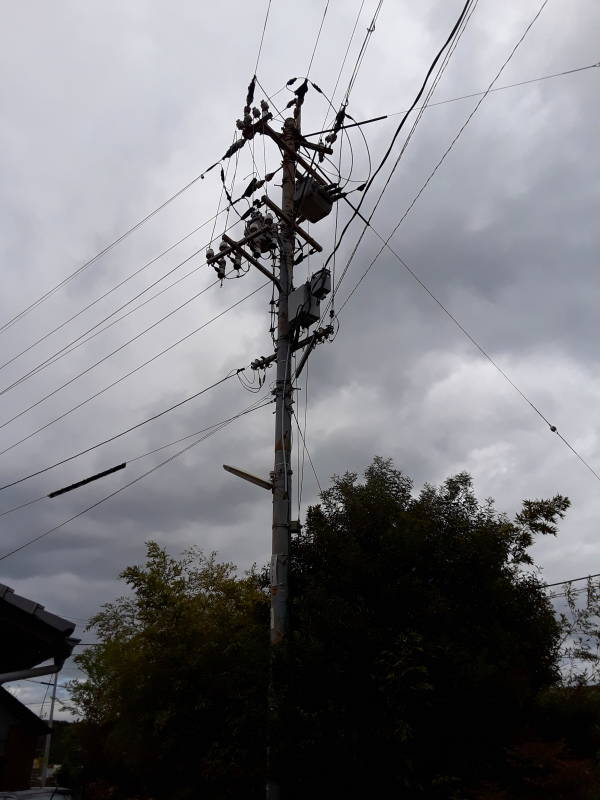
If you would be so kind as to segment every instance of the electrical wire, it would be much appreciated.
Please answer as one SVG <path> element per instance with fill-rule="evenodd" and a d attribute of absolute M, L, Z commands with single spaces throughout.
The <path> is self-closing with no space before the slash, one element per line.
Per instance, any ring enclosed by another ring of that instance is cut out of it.
<path fill-rule="evenodd" d="M 399 254 L 390 246 L 389 241 L 384 239 L 370 223 L 370 228 L 383 243 L 382 247 L 345 300 L 337 313 L 338 317 L 358 288 L 366 275 L 385 247 L 399 262 L 465 336 L 494 367 L 541 419 L 547 424 L 551 432 L 556 434 L 569 448 L 595 477 L 600 481 L 600 476 L 575 448 L 560 434 L 558 430 L 500 366 L 475 338 L 436 296 L 433 292 Z"/>
<path fill-rule="evenodd" d="M 434 102 L 427 104 L 427 108 L 453 103 L 459 101 L 518 87 L 559 77 L 566 76 L 593 69 L 600 68 L 600 62 L 587 65 L 522 81 L 493 88 Z M 383 118 L 388 118 L 401 115 L 406 113 L 406 111 L 401 111 L 388 114 Z"/>
<path fill-rule="evenodd" d="M 262 397 L 257 400 L 250 406 L 230 417 L 174 440 L 154 448 L 134 457 L 128 458 L 125 463 L 129 465 L 134 462 L 142 459 L 194 437 L 209 431 L 216 432 L 230 423 L 248 414 L 265 407 L 273 403 L 275 399 L 268 399 L 268 395 Z M 45 499 L 48 499 L 51 495 L 47 493 L 42 496 L 19 505 L 0 513 L 0 517 L 4 516 Z M 62 463 L 77 457 L 72 455 L 71 459 L 64 459 Z M 103 442 L 95 447 L 101 446 L 107 442 Z M 84 452 L 96 449 L 93 447 Z M 37 474 L 46 471 L 41 469 Z M 113 440 L 119 437 L 113 437 Z"/>
<path fill-rule="evenodd" d="M 317 473 L 309 451 L 306 444 L 305 440 L 300 429 L 300 426 L 295 412 L 292 408 L 292 413 L 296 421 L 300 435 L 302 439 L 303 447 L 309 460 L 319 491 L 322 495 L 323 490 L 319 481 Z"/>
<path fill-rule="evenodd" d="M 199 181 L 223 159 L 220 159 L 182 187 L 153 210 L 105 247 L 77 268 L 53 287 L 41 295 L 34 301 L 0 326 L 0 333 L 6 330 L 33 310 L 108 253 L 157 214 Z"/>
<path fill-rule="evenodd" d="M 0 456 L 5 454 L 57 422 L 63 419 L 71 413 L 99 396 L 171 350 L 238 306 L 263 289 L 271 281 L 267 281 L 242 298 L 225 309 L 197 328 L 193 330 L 175 342 L 154 355 L 149 359 L 123 375 L 108 385 L 104 387 L 74 406 L 9 446 L 0 451 Z"/>
<path fill-rule="evenodd" d="M 492 80 L 487 89 L 480 98 L 475 106 L 459 130 L 446 149 L 426 180 L 409 205 L 395 227 L 390 236 L 393 236 L 396 231 L 410 212 L 452 149 L 475 114 L 497 80 L 514 55 L 520 45 L 543 11 L 549 0 L 544 0 L 533 18 Z"/>
<path fill-rule="evenodd" d="M 335 98 L 335 95 L 340 82 L 342 73 L 350 50 L 365 2 L 365 0 L 361 0 L 361 2 L 355 21 L 342 62 L 336 80 L 333 90 L 331 94 L 332 102 Z M 325 127 L 328 114 L 327 114 L 324 120 L 322 127 Z"/>
<path fill-rule="evenodd" d="M 323 265 L 326 267 L 339 247 L 347 231 L 358 214 L 368 192 L 377 176 L 385 164 L 391 153 L 396 140 L 405 124 L 410 114 L 414 109 L 421 98 L 424 92 L 430 77 L 438 62 L 452 41 L 463 21 L 471 3 L 471 0 L 467 0 L 462 10 L 460 15 L 446 40 L 436 55 L 427 72 L 420 88 L 410 108 L 403 117 L 399 124 L 385 153 L 374 173 L 371 176 L 361 197 L 358 207 L 354 212 L 346 223 L 338 239 L 335 243 L 332 251 Z"/>
<path fill-rule="evenodd" d="M 478 4 L 478 0 L 474 1 L 456 31 L 456 34 L 447 50 L 429 89 L 426 95 L 425 100 L 414 121 L 385 182 L 379 193 L 377 200 L 373 206 L 345 265 L 338 283 L 338 288 L 346 275 L 352 263 L 360 245 L 398 166 L 417 128 L 427 106 L 436 89 L 461 38 Z M 360 202 L 358 208 L 360 211 Z"/>
<path fill-rule="evenodd" d="M 238 374 L 240 370 L 230 372 L 224 377 L 178 402 L 109 437 L 74 454 L 57 461 L 50 465 L 25 475 L 0 487 L 0 492 L 51 470 L 114 441 L 140 428 L 145 425 L 158 419 L 176 409 L 196 399 L 209 391 L 226 382 Z"/>
<path fill-rule="evenodd" d="M 528 33 L 546 6 L 548 0 L 544 0 L 536 13 L 500 68 L 484 93 L 459 130 L 426 180 L 409 205 L 375 257 L 368 266 L 344 302 L 342 309 L 349 300 L 368 273 L 383 250 L 387 245 L 434 176 L 441 165 L 482 103 Z M 350 221 L 358 214 L 360 208 L 359 204 Z M 339 282 L 346 274 L 349 264 L 348 262 Z M 370 221 L 369 217 L 369 221 L 365 220 L 365 226 L 363 233 Z M 341 235 L 347 230 L 348 224 Z M 389 177 L 384 189 L 389 182 Z M 356 247 L 351 256 L 356 252 Z M 407 118 L 405 114 L 403 121 Z M 381 193 L 378 202 L 381 198 Z"/>
<path fill-rule="evenodd" d="M 579 581 L 588 580 L 592 578 L 600 577 L 600 573 L 596 573 L 592 574 L 574 578 L 566 579 L 551 583 L 542 584 L 541 588 L 549 588 L 562 585 L 568 583 L 581 582 Z"/>
<path fill-rule="evenodd" d="M 75 514 L 60 523 L 28 540 L 17 547 L 1 555 L 0 556 L 0 561 L 3 561 L 62 528 L 77 519 L 134 485 L 145 478 L 173 461 L 213 435 L 223 428 L 212 431 L 210 431 L 162 461 L 152 467 L 132 480 Z"/>
<path fill-rule="evenodd" d="M 64 357 L 69 355 L 77 349 L 84 346 L 97 336 L 103 333 L 129 316 L 133 314 L 160 296 L 193 275 L 206 266 L 206 262 L 203 262 L 156 293 L 108 324 L 104 327 L 97 330 L 87 337 L 79 341 L 79 336 L 62 350 L 57 351 L 53 356 L 38 365 L 0 393 L 1 394 L 35 374 L 41 371 L 47 366 L 52 365 Z M 92 328 L 82 335 L 89 334 Z M 130 301 L 125 305 L 129 305 Z"/>
<path fill-rule="evenodd" d="M 368 27 L 353 69 L 344 98 L 341 105 L 344 109 L 348 104 L 351 93 L 361 68 L 368 45 L 370 41 L 371 37 L 375 30 L 376 23 L 384 0 L 379 0 L 370 24 Z"/>
<path fill-rule="evenodd" d="M 0 365 L 0 370 L 11 364 L 18 358 L 28 352 L 35 346 L 39 344 L 77 318 L 92 307 L 105 298 L 160 259 L 211 222 L 216 218 L 211 217 L 173 244 L 120 281 L 102 294 L 83 308 L 51 330 L 47 332 L 23 350 L 11 358 Z M 119 309 L 112 313 L 118 313 Z M 219 213 L 224 213 L 225 209 Z M 110 318 L 110 315 L 104 319 Z"/>
<path fill-rule="evenodd" d="M 268 4 L 265 16 L 261 35 L 258 52 L 254 69 L 254 75 L 256 76 L 261 55 L 267 24 L 271 7 L 272 0 L 268 0 Z"/>
<path fill-rule="evenodd" d="M 9 384 L 0 390 L 0 395 L 5 394 L 34 375 L 42 371 L 47 367 L 53 365 L 58 361 L 120 322 L 198 271 L 207 265 L 205 261 L 153 295 L 108 324 L 104 327 L 99 327 L 163 280 L 183 266 L 200 253 L 203 248 L 200 248 L 155 281 L 101 320 L 40 362 Z"/>
<path fill-rule="evenodd" d="M 179 305 L 107 354 L 54 389 L 7 420 L 0 424 L 0 430 L 40 405 L 44 402 L 72 384 L 77 380 L 87 374 L 100 365 L 155 328 L 160 324 L 168 319 L 176 313 L 204 294 L 210 289 L 220 284 L 220 280 L 216 279 Z"/>
<path fill-rule="evenodd" d="M 320 39 L 325 19 L 329 8 L 330 0 L 326 0 L 326 2 L 322 17 L 316 39 L 315 43 L 307 69 L 306 74 L 307 80 L 313 63 L 313 62 Z"/>

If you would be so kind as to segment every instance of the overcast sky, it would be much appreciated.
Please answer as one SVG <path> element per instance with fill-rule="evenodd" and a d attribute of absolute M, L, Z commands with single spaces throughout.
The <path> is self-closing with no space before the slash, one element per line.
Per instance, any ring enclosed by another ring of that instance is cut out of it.
<path fill-rule="evenodd" d="M 32 0 L 4 6 L 0 53 L 0 170 L 1 321 L 10 319 L 214 162 L 230 146 L 256 60 L 267 2 L 47 2 Z M 600 467 L 598 317 L 599 69 L 589 70 L 489 95 L 393 239 L 394 248 L 534 403 L 597 471 Z M 300 419 L 308 395 L 307 442 L 322 486 L 333 473 L 364 469 L 375 454 L 388 456 L 421 487 L 464 469 L 472 473 L 478 495 L 495 497 L 499 508 L 513 515 L 524 498 L 568 494 L 574 504 L 557 539 L 540 542 L 533 552 L 548 581 L 600 571 L 599 483 L 446 316 L 392 255 L 384 252 L 341 315 L 336 341 L 316 349 L 298 395 Z M 78 623 L 79 636 L 87 617 L 123 590 L 115 577 L 124 566 L 142 561 L 147 539 L 157 539 L 175 555 L 193 543 L 243 567 L 266 561 L 270 548 L 270 497 L 224 472 L 220 465 L 229 462 L 266 476 L 272 465 L 272 407 L 251 414 L 97 508 L 0 564 L 0 581 Z M 271 350 L 268 315 L 270 290 L 265 288 L 188 340 L 0 458 L 1 484 L 79 451 L 190 395 Z M 124 285 L 0 371 L 2 390 L 200 249 L 201 253 L 156 286 L 155 292 L 197 267 L 189 277 L 79 348 L 0 396 L 0 426 L 214 281 L 201 256 L 214 233 L 211 222 Z M 0 336 L 3 364 L 215 214 L 222 188 L 216 169 L 127 239 Z M 463 4 L 459 0 L 385 1 L 350 98 L 349 112 L 358 120 L 407 109 Z M 212 289 L 62 390 L 0 429 L 2 451 L 106 386 L 262 285 L 257 272 Z M 230 416 L 256 400 L 235 379 L 118 441 L 2 493 L 0 512 Z M 504 85 L 595 63 L 600 10 L 595 0 L 551 0 L 497 82 Z M 480 1 L 432 99 L 443 100 L 485 89 L 539 8 L 539 0 L 504 3 Z M 257 77 L 280 109 L 291 97 L 285 81 L 306 73 L 325 6 L 324 0 L 272 0 Z M 424 114 L 372 221 L 379 233 L 388 235 L 478 101 L 474 98 L 432 108 Z M 2 553 L 67 519 L 174 453 L 176 446 L 130 464 L 125 471 L 60 498 L 42 501 L 2 518 Z M 361 2 L 331 0 L 309 77 L 331 95 Z M 233 195 L 241 193 L 253 174 L 277 169 L 281 159 L 273 144 L 258 139 L 240 155 Z M 339 290 L 338 307 L 379 248 L 375 235 L 367 234 Z M 369 174 L 364 140 L 352 131 L 353 164 L 344 140 L 341 173 L 359 183 Z M 376 3 L 366 0 L 333 103 L 338 106 Z M 385 152 L 400 116 L 364 127 L 373 163 Z M 320 130 L 329 108 L 323 97 L 311 89 L 303 109 L 303 130 Z M 334 214 L 310 230 L 329 253 L 334 234 Z M 335 260 L 338 277 L 361 229 L 355 222 Z M 306 466 L 301 514 L 317 496 L 316 481 Z M 21 686 L 19 696 L 33 704 L 43 687 Z M 388 171 L 386 166 L 364 206 L 369 211 Z M 322 257 L 297 267 L 300 277 L 322 266 Z M 339 225 L 349 218 L 346 205 L 339 205 Z M 220 216 L 214 232 L 217 242 L 226 220 Z"/>

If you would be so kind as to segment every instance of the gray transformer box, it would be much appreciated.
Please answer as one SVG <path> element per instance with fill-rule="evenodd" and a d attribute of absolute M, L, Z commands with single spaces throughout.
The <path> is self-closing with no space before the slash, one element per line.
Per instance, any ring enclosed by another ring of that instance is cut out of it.
<path fill-rule="evenodd" d="M 320 319 L 320 300 L 311 294 L 309 283 L 305 283 L 289 294 L 288 301 L 288 317 L 290 325 L 306 328 Z"/>

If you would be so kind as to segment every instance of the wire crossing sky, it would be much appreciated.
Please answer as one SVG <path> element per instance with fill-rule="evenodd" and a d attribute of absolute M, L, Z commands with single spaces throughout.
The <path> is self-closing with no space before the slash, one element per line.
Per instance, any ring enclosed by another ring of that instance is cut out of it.
<path fill-rule="evenodd" d="M 171 8 L 111 6 L 92 0 L 76 16 L 38 3 L 34 17 L 16 3 L 3 18 L 2 149 L 2 350 L 0 376 L 0 478 L 3 524 L 3 584 L 78 618 L 88 617 L 119 590 L 114 578 L 125 565 L 139 562 L 145 541 L 154 537 L 176 553 L 194 544 L 245 567 L 264 562 L 269 547 L 270 511 L 262 493 L 222 472 L 224 462 L 267 478 L 271 467 L 272 407 L 257 407 L 106 503 L 107 485 L 90 484 L 54 500 L 33 501 L 133 456 L 160 450 L 216 420 L 230 420 L 249 403 L 269 395 L 273 373 L 243 379 L 177 408 L 177 404 L 232 368 L 273 353 L 270 293 L 255 270 L 221 287 L 205 259 L 205 243 L 227 229 L 239 240 L 249 208 L 266 191 L 278 203 L 282 162 L 274 143 L 255 137 L 219 167 L 200 175 L 234 146 L 252 72 L 258 73 L 253 106 L 268 98 L 276 129 L 302 79 L 286 88 L 289 79 L 311 69 L 301 117 L 304 132 L 330 128 L 349 87 L 348 115 L 358 122 L 410 108 L 433 58 L 465 7 L 465 2 L 411 4 L 311 0 L 300 9 L 287 1 L 201 7 L 185 0 Z M 582 0 L 575 16 L 565 0 L 551 0 L 507 63 L 507 58 L 540 7 L 540 0 L 526 0 L 509 8 L 484 2 L 468 4 L 458 44 L 431 76 L 440 81 L 419 118 L 429 85 L 400 134 L 381 173 L 375 174 L 400 118 L 339 131 L 331 160 L 312 161 L 359 206 L 361 185 L 375 178 L 360 212 L 367 218 L 410 131 L 411 136 L 373 218 L 372 228 L 385 239 L 410 207 L 389 249 L 368 230 L 341 283 L 335 312 L 348 296 L 334 341 L 317 347 L 311 358 L 308 405 L 303 374 L 294 394 L 299 478 L 304 471 L 300 516 L 334 474 L 365 469 L 373 455 L 388 456 L 420 486 L 465 469 L 473 474 L 476 491 L 513 515 L 523 498 L 567 494 L 573 503 L 557 539 L 538 541 L 533 552 L 547 583 L 600 570 L 596 525 L 600 507 L 597 486 L 557 436 L 552 438 L 415 284 L 400 270 L 397 255 L 483 348 L 594 472 L 600 463 L 600 368 L 597 350 L 597 270 L 600 155 L 596 146 L 599 6 Z M 321 267 L 354 212 L 344 202 L 308 232 L 323 246 L 323 254 L 307 254 L 294 270 L 300 283 Z M 337 284 L 364 223 L 357 216 L 335 255 Z M 464 122 L 482 97 L 484 101 L 463 130 Z M 173 406 L 151 424 L 136 425 Z M 32 474 L 57 463 L 52 475 Z M 261 190 L 251 188 L 275 171 Z"/>

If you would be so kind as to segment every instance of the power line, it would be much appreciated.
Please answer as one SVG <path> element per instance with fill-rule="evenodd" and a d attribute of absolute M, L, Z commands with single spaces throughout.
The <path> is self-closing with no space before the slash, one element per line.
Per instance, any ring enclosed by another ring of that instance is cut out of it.
<path fill-rule="evenodd" d="M 229 424 L 246 415 L 263 408 L 273 403 L 274 399 L 267 399 L 267 396 L 263 396 L 248 407 L 230 417 L 224 419 L 172 441 L 166 443 L 145 452 L 132 458 L 128 458 L 126 462 L 118 466 L 73 485 L 69 489 L 76 488 L 90 482 L 95 479 L 111 473 L 123 468 L 128 465 L 201 434 L 211 431 L 211 435 L 217 432 Z M 0 518 L 4 516 L 45 499 L 52 499 L 57 496 L 66 492 L 63 489 L 56 492 L 52 492 L 14 507 L 0 514 Z M 107 442 L 102 442 L 94 446 L 59 463 L 64 463 L 105 444 Z M 58 465 L 58 463 L 43 470 L 39 470 L 37 474 L 47 471 Z M 118 435 L 107 441 L 112 441 L 127 432 L 127 431 Z M 239 375 L 239 371 L 228 376 L 233 377 L 235 373 Z M 28 478 L 24 478 L 14 483 L 18 483 Z"/>
<path fill-rule="evenodd" d="M 348 104 L 351 93 L 359 73 L 369 42 L 375 30 L 376 24 L 384 0 L 378 0 L 373 16 L 367 30 L 356 59 L 355 63 L 342 104 L 342 108 L 345 108 Z"/>
<path fill-rule="evenodd" d="M 264 20 L 259 46 L 257 57 L 254 69 L 254 74 L 256 75 L 262 51 L 263 43 L 270 11 L 271 5 L 272 0 L 268 0 L 268 4 Z"/>
<path fill-rule="evenodd" d="M 593 69 L 600 68 L 600 62 L 587 65 L 522 81 L 455 97 L 430 103 L 425 106 L 414 109 L 427 108 L 453 103 L 461 100 L 474 98 L 483 95 L 501 91 L 551 79 L 569 75 Z M 400 111 L 387 114 L 382 119 L 400 115 L 406 113 L 405 111 Z"/>
<path fill-rule="evenodd" d="M 322 494 L 323 490 L 319 481 L 317 473 L 309 451 L 306 444 L 304 436 L 301 430 L 300 425 L 295 410 L 292 409 L 292 413 L 296 421 L 298 430 L 303 443 L 303 447 L 306 454 L 308 458 L 320 493 Z"/>
<path fill-rule="evenodd" d="M 375 171 L 371 176 L 363 192 L 357 208 L 346 223 L 338 239 L 335 243 L 332 251 L 324 262 L 324 266 L 327 266 L 337 251 L 344 237 L 350 226 L 358 214 L 368 192 L 377 176 L 385 164 L 390 155 L 396 140 L 412 111 L 416 106 L 423 94 L 430 76 L 435 68 L 439 60 L 452 41 L 464 18 L 471 3 L 471 0 L 467 0 L 462 10 L 460 15 L 446 40 L 436 55 L 427 72 L 420 88 L 410 108 L 405 114 L 400 122 L 384 155 Z"/>
<path fill-rule="evenodd" d="M 205 266 L 207 262 L 203 262 L 156 293 L 105 326 L 94 331 L 96 325 L 66 345 L 47 359 L 37 365 L 27 373 L 0 392 L 1 395 L 35 374 L 37 374 L 48 366 L 53 365 L 62 358 L 69 355 L 77 349 L 89 343 L 92 339 L 108 330 L 112 327 L 136 312 L 172 288 L 196 273 Z M 100 325 L 120 310 L 118 309 L 97 324 Z M 133 298 L 120 308 L 126 307 L 137 298 Z M 83 339 L 87 334 L 91 334 Z"/>
<path fill-rule="evenodd" d="M 225 209 L 207 220 L 174 243 L 130 274 L 71 316 L 36 340 L 23 350 L 0 365 L 0 371 L 23 355 L 74 320 L 136 276 L 156 262 L 208 224 L 220 214 L 224 213 Z M 112 313 L 118 313 L 118 310 Z M 110 318 L 110 315 L 104 319 Z M 200 248 L 197 252 L 204 248 Z M 182 262 L 179 266 L 186 262 Z"/>
<path fill-rule="evenodd" d="M 547 4 L 549 0 L 544 0 L 536 13 L 515 45 L 489 85 L 474 107 L 457 133 L 448 146 L 424 183 L 415 196 L 407 208 L 394 229 L 389 236 L 393 236 L 398 228 L 412 209 L 437 172 L 440 167 L 485 99 L 496 82 L 535 23 Z"/>
<path fill-rule="evenodd" d="M 591 578 L 600 577 L 600 573 L 596 573 L 580 577 L 567 579 L 566 579 L 551 583 L 542 584 L 540 588 L 549 588 L 562 585 L 566 583 L 571 583 L 578 582 L 591 579 Z"/>
<path fill-rule="evenodd" d="M 0 390 L 0 395 L 5 394 L 31 377 L 42 371 L 47 367 L 53 365 L 59 360 L 90 341 L 147 304 L 204 266 L 206 262 L 199 265 L 185 275 L 126 313 L 103 328 L 99 327 L 133 302 L 171 274 L 200 253 L 200 248 L 143 290 L 98 322 L 42 361 L 37 364 L 12 382 Z M 215 285 L 217 281 L 208 287 Z"/>
<path fill-rule="evenodd" d="M 596 478 L 600 481 L 600 476 L 572 445 L 559 433 L 557 429 L 540 410 L 518 386 L 474 337 L 437 297 L 434 293 L 389 243 L 389 236 L 387 241 L 369 222 L 369 226 L 373 232 L 383 243 L 382 247 L 344 301 L 339 310 L 337 316 L 339 316 L 357 289 L 368 272 L 386 247 L 391 253 L 466 337 L 494 367 L 532 409 L 548 426 L 551 432 L 557 434 L 560 438 Z"/>
<path fill-rule="evenodd" d="M 306 77 L 308 78 L 313 62 L 320 39 L 321 34 L 330 3 L 330 0 L 326 0 L 325 6 L 318 31 L 314 47 L 311 56 L 307 69 L 306 73 Z"/>
<path fill-rule="evenodd" d="M 348 43 L 333 90 L 331 94 L 332 102 L 334 99 L 341 77 L 355 34 L 365 2 L 365 0 L 361 0 L 361 2 L 350 37 Z M 324 125 L 327 118 L 327 114 L 323 124 Z"/>
<path fill-rule="evenodd" d="M 387 247 L 412 276 L 465 335 L 490 362 L 550 428 L 551 432 L 556 433 L 563 442 L 600 482 L 600 476 L 584 458 L 568 441 L 511 379 L 456 318 L 438 299 L 428 287 L 388 243 L 433 176 L 489 92 L 493 85 L 509 62 L 529 31 L 544 9 L 549 0 L 544 0 L 536 13 L 517 42 L 483 95 L 456 135 L 430 175 L 389 236 L 385 240 L 372 226 L 369 220 L 362 219 L 376 234 L 383 244 L 347 297 L 339 310 L 338 315 L 343 310 L 383 251 Z M 345 269 L 339 281 L 338 287 L 346 273 Z"/>
<path fill-rule="evenodd" d="M 195 177 L 166 200 L 92 257 L 86 261 L 53 287 L 41 295 L 33 302 L 0 326 L 0 334 L 21 319 L 55 293 L 66 285 L 78 275 L 92 265 L 147 222 L 200 180 L 221 161 L 226 157 L 224 156 Z"/>
<path fill-rule="evenodd" d="M 1 451 L 0 456 L 6 453 L 39 433 L 55 423 L 63 419 L 68 415 L 102 394 L 154 361 L 211 324 L 247 300 L 268 285 L 269 281 L 267 281 L 242 298 L 231 305 L 207 321 L 178 340 L 154 355 L 149 359 L 123 375 L 108 385 L 104 387 L 60 415 L 56 417 Z"/>
<path fill-rule="evenodd" d="M 91 371 L 128 346 L 139 339 L 179 311 L 204 294 L 210 289 L 221 282 L 217 279 L 192 296 L 144 329 L 92 364 L 69 379 L 59 386 L 16 414 L 11 418 L 0 424 L 0 430 L 14 421 L 38 406 Z"/>
<path fill-rule="evenodd" d="M 58 524 L 25 542 L 12 550 L 7 552 L 0 556 L 0 561 L 4 560 L 28 547 L 62 528 L 71 522 L 79 518 L 108 500 L 124 491 L 171 462 L 211 436 L 223 429 L 227 425 L 223 424 L 222 426 L 205 434 L 140 475 L 79 512 Z M 230 424 L 235 418 L 232 418 L 227 424 Z"/>
<path fill-rule="evenodd" d="M 416 117 L 385 182 L 356 242 L 345 265 L 338 282 L 338 288 L 345 277 L 355 256 L 367 230 L 401 160 L 416 130 L 430 99 L 433 95 L 464 32 L 478 4 L 478 0 L 475 0 L 460 24 L 452 41 L 444 56 L 443 60 L 426 95 L 424 103 Z M 355 215 L 359 215 L 360 205 L 355 211 Z M 346 231 L 347 225 L 342 234 Z M 407 119 L 406 115 L 403 122 Z"/>

